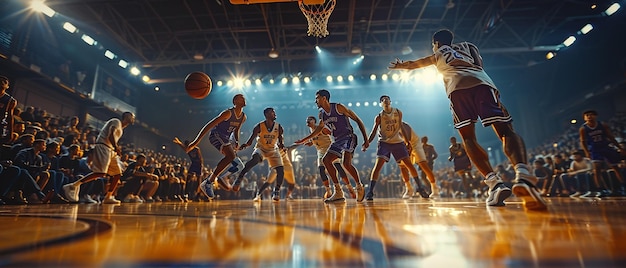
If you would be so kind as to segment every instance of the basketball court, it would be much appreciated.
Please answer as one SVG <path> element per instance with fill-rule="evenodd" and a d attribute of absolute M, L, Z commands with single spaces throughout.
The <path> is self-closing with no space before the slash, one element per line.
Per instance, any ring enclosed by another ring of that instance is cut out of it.
<path fill-rule="evenodd" d="M 424 200 L 378 199 L 370 203 L 358 203 L 351 199 L 345 203 L 325 204 L 319 199 L 304 199 L 274 203 L 268 200 L 256 204 L 250 200 L 205 202 L 102 205 L 98 204 L 3 206 L 0 223 L 8 232 L 2 232 L 0 255 L 5 266 L 30 266 L 87 267 L 170 266 L 315 267 L 387 267 L 392 266 L 415 267 L 522 267 L 545 266 L 572 267 L 624 267 L 626 263 L 626 223 L 624 206 L 625 198 L 590 199 L 549 198 L 549 212 L 524 212 L 520 202 L 512 198 L 506 207 L 486 208 L 483 200 L 463 199 Z"/>

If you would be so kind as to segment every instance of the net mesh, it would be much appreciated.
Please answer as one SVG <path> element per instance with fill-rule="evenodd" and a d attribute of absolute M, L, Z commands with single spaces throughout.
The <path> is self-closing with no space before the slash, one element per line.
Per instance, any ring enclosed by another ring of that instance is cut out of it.
<path fill-rule="evenodd" d="M 324 37 L 329 34 L 327 27 L 329 18 L 335 7 L 336 0 L 326 0 L 323 4 L 311 5 L 304 4 L 302 0 L 299 1 L 299 6 L 301 10 L 307 19 L 308 25 L 308 29 L 307 33 L 309 36 Z"/>

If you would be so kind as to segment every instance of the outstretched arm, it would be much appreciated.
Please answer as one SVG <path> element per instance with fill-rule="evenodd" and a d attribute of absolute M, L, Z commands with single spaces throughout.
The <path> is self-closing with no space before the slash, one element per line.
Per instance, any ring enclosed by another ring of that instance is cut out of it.
<path fill-rule="evenodd" d="M 260 127 L 261 123 L 260 123 L 255 126 L 251 135 L 245 144 L 242 144 L 239 148 L 239 150 L 243 150 L 250 146 L 255 138 L 257 137 L 260 132 Z"/>
<path fill-rule="evenodd" d="M 372 142 L 377 132 L 380 125 L 380 114 L 376 116 L 374 120 L 374 124 L 372 129 L 367 140 L 370 144 Z"/>
<path fill-rule="evenodd" d="M 398 59 L 397 58 L 395 62 L 391 62 L 389 66 L 388 65 L 388 69 L 408 69 L 408 70 L 420 68 L 428 66 L 433 65 L 436 63 L 435 55 L 433 53 L 433 55 L 422 58 L 412 61 L 402 61 Z"/>
<path fill-rule="evenodd" d="M 366 150 L 368 146 L 369 148 L 369 141 L 363 121 L 351 110 L 341 104 L 337 104 L 337 111 L 340 113 L 344 114 L 356 122 L 363 136 L 364 142 L 363 146 Z"/>

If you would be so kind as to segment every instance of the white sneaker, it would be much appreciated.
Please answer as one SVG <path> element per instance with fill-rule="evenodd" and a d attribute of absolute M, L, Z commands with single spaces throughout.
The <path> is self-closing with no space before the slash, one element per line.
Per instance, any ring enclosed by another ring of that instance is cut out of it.
<path fill-rule="evenodd" d="M 431 188 L 432 190 L 429 196 L 430 199 L 435 199 L 440 198 L 440 193 L 438 187 L 435 185 L 431 184 Z"/>
<path fill-rule="evenodd" d="M 89 195 L 84 195 L 81 199 L 80 197 L 80 201 L 81 203 L 90 204 L 96 204 L 99 202 L 95 200 Z"/>
<path fill-rule="evenodd" d="M 568 196 L 573 198 L 581 196 L 582 194 L 581 192 L 577 191 L 576 192 Z"/>
<path fill-rule="evenodd" d="M 79 195 L 80 187 L 75 185 L 72 183 L 68 184 L 67 184 L 62 187 L 66 197 L 69 201 L 74 202 L 78 202 L 79 200 Z"/>
<path fill-rule="evenodd" d="M 261 202 L 262 200 L 261 194 L 257 194 L 253 199 L 254 202 Z"/>
<path fill-rule="evenodd" d="M 200 183 L 200 188 L 203 193 L 210 199 L 214 199 L 213 183 L 209 182 L 207 178 Z"/>
<path fill-rule="evenodd" d="M 280 192 L 278 191 L 274 191 L 272 196 L 273 202 L 279 202 L 280 200 Z"/>
<path fill-rule="evenodd" d="M 357 195 L 357 202 L 362 202 L 364 200 L 365 196 L 364 188 L 363 184 L 359 183 L 356 185 Z M 341 191 L 341 194 L 343 198 L 343 191 Z"/>
<path fill-rule="evenodd" d="M 121 204 L 121 201 L 114 198 L 116 197 L 112 196 L 109 196 L 111 197 L 106 198 L 101 202 L 104 204 Z"/>
<path fill-rule="evenodd" d="M 335 192 L 328 198 L 324 200 L 325 203 L 340 202 L 345 202 L 345 199 L 343 190 L 339 187 L 335 187 Z M 357 189 L 358 191 L 358 187 L 357 185 Z"/>
<path fill-rule="evenodd" d="M 518 197 L 522 199 L 525 209 L 532 210 L 543 210 L 547 209 L 547 205 L 545 201 L 541 196 L 539 192 L 533 183 L 523 178 L 519 178 L 515 183 L 512 188 L 514 194 Z"/>
<path fill-rule="evenodd" d="M 332 191 L 330 187 L 325 187 L 325 189 L 326 189 L 324 194 L 323 197 L 324 200 L 329 198 L 332 194 Z"/>
<path fill-rule="evenodd" d="M 412 197 L 413 189 L 410 185 L 409 187 L 405 187 L 405 189 L 402 196 L 402 199 L 410 199 Z"/>
<path fill-rule="evenodd" d="M 489 191 L 489 195 L 485 203 L 489 206 L 503 206 L 505 205 L 504 200 L 510 196 L 512 191 L 501 182 L 499 182 L 491 189 Z"/>
<path fill-rule="evenodd" d="M 586 198 L 592 196 L 593 193 L 590 191 L 589 191 L 585 192 L 585 193 L 578 196 L 578 197 L 582 198 Z"/>

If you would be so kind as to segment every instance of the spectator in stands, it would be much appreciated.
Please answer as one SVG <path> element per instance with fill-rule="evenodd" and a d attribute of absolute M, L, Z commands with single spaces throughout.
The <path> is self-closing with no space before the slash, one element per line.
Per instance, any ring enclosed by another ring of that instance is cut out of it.
<path fill-rule="evenodd" d="M 573 159 L 571 162 L 569 167 L 565 173 L 561 175 L 563 181 L 573 180 L 575 187 L 575 192 L 569 196 L 571 197 L 588 197 L 592 194 L 589 190 L 589 180 L 592 173 L 593 167 L 592 163 L 589 159 L 584 157 L 584 153 L 582 150 L 578 150 L 572 153 Z"/>
<path fill-rule="evenodd" d="M 41 139 L 36 139 L 33 143 L 31 148 L 26 148 L 19 151 L 14 159 L 13 163 L 20 168 L 22 172 L 28 172 L 32 178 L 36 181 L 38 185 L 41 189 L 45 188 L 51 175 L 47 172 L 48 166 L 44 166 L 43 160 L 39 153 L 46 151 L 46 145 L 45 140 Z"/>
<path fill-rule="evenodd" d="M 81 132 L 78 128 L 79 120 L 78 116 L 74 116 L 70 118 L 68 125 L 67 125 L 63 128 L 63 132 L 65 136 L 72 135 L 75 137 L 79 137 L 81 136 Z"/>
<path fill-rule="evenodd" d="M 60 148 L 59 143 L 53 141 L 46 144 L 46 150 L 39 154 L 42 158 L 43 165 L 49 167 L 47 171 L 50 175 L 50 180 L 46 187 L 42 190 L 47 193 L 54 195 L 51 199 L 51 203 L 67 203 L 68 201 L 58 194 L 62 192 L 61 187 L 65 184 L 69 182 L 69 178 L 61 171 L 59 169 L 58 159 L 59 149 Z"/>
<path fill-rule="evenodd" d="M 24 111 L 19 115 L 23 121 L 34 123 L 35 122 L 34 107 L 30 106 L 27 106 Z"/>
<path fill-rule="evenodd" d="M 118 196 L 122 198 L 123 202 L 128 203 L 142 203 L 143 199 L 138 195 L 142 189 L 142 185 L 148 180 L 158 180 L 158 177 L 154 174 L 147 172 L 146 165 L 146 155 L 140 153 L 137 157 L 135 162 L 130 163 L 128 167 L 124 172 L 121 179 L 124 181 L 124 185 L 118 191 Z"/>
<path fill-rule="evenodd" d="M 18 152 L 24 149 L 32 147 L 33 141 L 34 143 L 35 138 L 33 134 L 23 134 L 23 135 L 19 137 L 17 143 L 16 143 L 11 146 L 10 152 L 10 156 L 9 156 L 12 161 L 15 156 L 16 156 Z"/>

